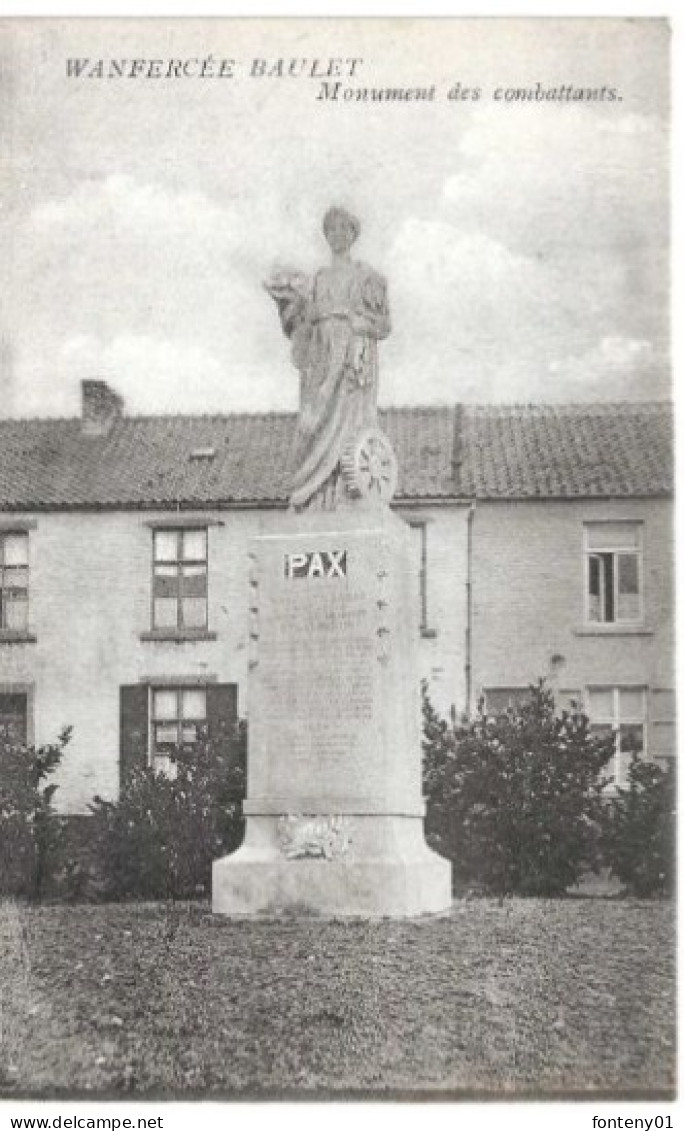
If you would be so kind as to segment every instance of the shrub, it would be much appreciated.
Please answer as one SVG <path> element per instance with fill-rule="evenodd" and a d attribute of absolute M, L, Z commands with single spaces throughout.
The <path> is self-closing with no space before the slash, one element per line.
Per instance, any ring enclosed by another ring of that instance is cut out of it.
<path fill-rule="evenodd" d="M 52 782 L 45 784 L 59 765 L 71 734 L 71 728 L 64 728 L 55 743 L 38 747 L 17 742 L 7 731 L 0 732 L 0 763 L 2 770 L 0 781 L 0 894 L 41 899 L 57 871 L 62 824 L 53 807 L 53 798 L 58 786 Z"/>
<path fill-rule="evenodd" d="M 92 859 L 87 888 L 90 894 L 114 898 L 130 897 L 176 899 L 190 898 L 209 891 L 212 860 L 238 847 L 242 836 L 241 800 L 244 796 L 246 736 L 245 724 L 240 723 L 218 735 L 203 735 L 201 741 L 178 751 L 177 776 L 172 779 L 146 767 L 133 772 L 115 803 L 96 797 L 91 806 L 91 831 Z"/>
<path fill-rule="evenodd" d="M 627 788 L 618 788 L 617 795 L 606 806 L 604 824 L 604 856 L 613 874 L 625 885 L 627 893 L 643 898 L 673 894 L 675 882 L 675 838 L 676 786 L 674 765 L 670 765 L 664 770 L 652 763 L 635 760 L 629 768 Z"/>
<path fill-rule="evenodd" d="M 603 780 L 602 771 L 613 754 L 613 740 L 591 734 L 587 717 L 576 707 L 557 716 L 552 692 L 542 682 L 529 688 L 529 700 L 497 717 L 486 716 L 482 703 L 475 720 L 449 723 L 439 717 L 424 692 L 424 787 L 427 803 L 426 833 L 432 846 L 453 861 L 456 878 L 465 884 L 499 894 L 554 896 L 564 893 L 589 868 L 598 868 Z"/>

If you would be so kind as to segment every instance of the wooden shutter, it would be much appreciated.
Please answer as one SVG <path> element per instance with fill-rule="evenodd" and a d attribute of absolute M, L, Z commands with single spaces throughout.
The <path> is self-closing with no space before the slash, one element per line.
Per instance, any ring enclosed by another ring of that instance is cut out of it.
<path fill-rule="evenodd" d="M 30 761 L 23 750 L 27 740 L 27 694 L 6 694 L 2 693 L 0 697 L 0 793 L 14 800 L 26 795 L 25 791 L 31 788 L 30 777 Z M 12 843 L 12 819 L 10 816 L 6 844 L 8 852 Z M 4 864 L 11 864 L 10 859 L 0 858 L 0 873 Z M 0 803 L 0 825 L 2 821 L 2 807 Z"/>
<path fill-rule="evenodd" d="M 149 735 L 148 716 L 149 690 L 147 684 L 135 684 L 120 687 L 120 786 L 124 786 L 135 768 L 145 767 L 148 763 L 148 745 Z"/>
<path fill-rule="evenodd" d="M 11 694 L 0 694 L 0 737 L 4 736 L 7 741 L 24 745 L 27 741 L 27 695 L 23 693 L 13 693 Z"/>
<path fill-rule="evenodd" d="M 206 686 L 207 698 L 207 725 L 210 737 L 218 737 L 223 733 L 230 732 L 237 721 L 238 684 L 210 684 Z"/>
<path fill-rule="evenodd" d="M 239 802 L 244 797 L 246 768 L 245 762 L 244 743 L 240 741 L 240 735 L 238 729 L 238 684 L 207 684 L 207 726 L 210 740 L 214 740 L 222 745 L 224 750 L 228 752 L 228 771 L 225 783 L 228 798 Z M 226 745 L 221 741 L 226 739 Z"/>

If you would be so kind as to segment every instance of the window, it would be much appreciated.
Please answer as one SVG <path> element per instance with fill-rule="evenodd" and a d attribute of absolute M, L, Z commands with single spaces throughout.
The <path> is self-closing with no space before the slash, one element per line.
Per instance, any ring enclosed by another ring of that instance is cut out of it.
<path fill-rule="evenodd" d="M 486 715 L 494 716 L 503 715 L 511 708 L 516 709 L 531 698 L 529 687 L 498 687 L 484 689 Z"/>
<path fill-rule="evenodd" d="M 586 542 L 586 614 L 588 622 L 608 624 L 626 624 L 640 622 L 643 616 L 642 593 L 642 528 L 640 523 L 614 522 L 588 523 L 585 528 Z"/>
<path fill-rule="evenodd" d="M 200 731 L 205 732 L 208 740 L 223 742 L 224 736 L 234 734 L 238 721 L 238 688 L 236 684 L 219 683 L 209 674 L 199 682 L 197 677 L 177 675 L 167 677 L 159 675 L 120 687 L 119 771 L 121 788 L 125 788 L 135 772 L 154 766 L 160 771 L 175 775 L 177 752 L 181 745 L 191 746 L 198 738 Z"/>
<path fill-rule="evenodd" d="M 429 626 L 428 615 L 427 540 L 427 522 L 408 519 L 408 523 L 411 531 L 412 550 L 414 566 L 417 581 L 417 594 L 419 625 L 420 631 L 423 636 L 435 636 L 435 631 Z"/>
<path fill-rule="evenodd" d="M 207 530 L 203 528 L 191 529 L 158 529 L 154 531 L 153 629 L 169 632 L 207 629 Z"/>
<path fill-rule="evenodd" d="M 28 627 L 28 534 L 23 532 L 0 532 L 0 632 L 17 633 L 27 633 Z"/>
<path fill-rule="evenodd" d="M 616 745 L 615 755 L 606 772 L 617 786 L 626 786 L 628 767 L 634 759 L 642 756 L 645 750 L 645 689 L 638 687 L 596 687 L 588 689 L 588 703 L 587 712 L 592 724 L 592 730 L 597 734 L 614 734 Z"/>
<path fill-rule="evenodd" d="M 191 687 L 164 687 L 152 689 L 151 750 L 151 763 L 155 769 L 170 776 L 175 776 L 175 762 L 180 747 L 196 744 L 207 721 L 207 694 L 205 688 Z"/>

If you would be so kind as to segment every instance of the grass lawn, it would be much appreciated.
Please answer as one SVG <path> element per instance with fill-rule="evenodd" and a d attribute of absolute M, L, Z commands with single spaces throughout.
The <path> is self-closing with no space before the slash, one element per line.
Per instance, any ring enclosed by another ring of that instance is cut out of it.
<path fill-rule="evenodd" d="M 457 901 L 450 916 L 402 922 L 296 920 L 245 922 L 212 917 L 207 905 L 128 904 L 30 907 L 9 902 L 0 904 L 0 984 L 1 998 L 0 1093 L 9 1096 L 88 1092 L 120 1096 L 197 1094 L 218 1096 L 376 1093 L 379 1097 L 423 1093 L 522 1095 L 671 1094 L 675 1081 L 674 912 L 671 904 L 599 899 L 482 901 Z"/>

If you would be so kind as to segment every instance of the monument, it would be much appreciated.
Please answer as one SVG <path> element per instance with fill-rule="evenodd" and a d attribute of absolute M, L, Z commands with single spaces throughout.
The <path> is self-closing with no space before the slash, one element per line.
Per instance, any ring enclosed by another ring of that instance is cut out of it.
<path fill-rule="evenodd" d="M 292 456 L 290 509 L 251 545 L 250 612 L 249 746 L 245 841 L 238 851 L 215 862 L 213 870 L 213 911 L 231 915 L 314 913 L 332 916 L 406 916 L 443 911 L 451 904 L 450 864 L 429 849 L 424 840 L 421 786 L 421 709 L 416 653 L 418 637 L 417 606 L 408 527 L 389 510 L 398 475 L 395 455 L 377 420 L 378 342 L 390 332 L 386 282 L 374 269 L 351 259 L 350 250 L 360 231 L 359 221 L 344 209 L 330 208 L 322 222 L 333 260 L 310 280 L 299 271 L 280 270 L 264 285 L 274 300 L 300 376 L 300 409 Z"/>

